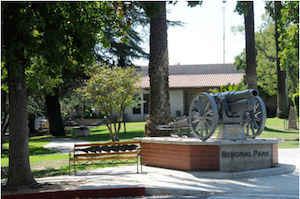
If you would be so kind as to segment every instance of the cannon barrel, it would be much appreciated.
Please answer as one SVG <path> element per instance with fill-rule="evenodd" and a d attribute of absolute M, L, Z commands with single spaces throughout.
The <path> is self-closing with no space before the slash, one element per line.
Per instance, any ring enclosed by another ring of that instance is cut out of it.
<path fill-rule="evenodd" d="M 252 98 L 256 96 L 258 96 L 258 91 L 255 89 L 248 89 L 244 91 L 231 91 L 219 93 L 218 92 L 217 97 L 225 97 L 228 103 L 232 102 L 237 101 L 243 99 Z"/>

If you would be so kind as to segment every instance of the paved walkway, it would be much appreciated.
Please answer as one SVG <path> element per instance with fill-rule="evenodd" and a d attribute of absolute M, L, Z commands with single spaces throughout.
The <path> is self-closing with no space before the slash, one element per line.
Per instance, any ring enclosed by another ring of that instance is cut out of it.
<path fill-rule="evenodd" d="M 46 148 L 50 150 L 54 150 L 59 151 L 62 153 L 69 153 L 70 150 L 74 149 L 74 144 L 88 144 L 89 142 L 82 140 L 78 140 L 67 138 L 60 138 L 58 139 L 49 139 L 50 143 L 44 146 L 44 148 Z"/>
<path fill-rule="evenodd" d="M 153 198 L 152 195 L 156 195 L 155 198 L 207 198 L 211 199 L 238 198 L 242 199 L 257 198 L 299 198 L 299 149 L 279 149 L 279 162 L 281 166 L 291 168 L 280 174 L 275 176 L 272 172 L 272 168 L 265 170 L 259 170 L 249 173 L 249 178 L 241 179 L 212 179 L 199 177 L 199 172 L 188 172 L 175 170 L 143 166 L 143 173 L 136 173 L 136 165 L 97 169 L 88 171 L 79 171 L 76 175 L 70 175 L 43 178 L 35 179 L 40 183 L 69 183 L 74 185 L 63 189 L 60 194 L 65 193 L 83 193 L 86 197 L 95 191 L 100 190 L 112 190 L 116 193 L 120 190 L 124 190 L 121 194 L 129 192 L 132 194 L 143 188 L 146 198 Z M 56 147 L 61 151 L 65 150 L 67 146 L 73 146 L 73 143 L 69 145 L 70 140 Z M 257 171 L 266 175 L 272 176 L 257 177 Z M 180 197 L 164 197 L 160 195 L 181 195 Z M 183 197 L 182 195 L 193 195 L 189 197 Z"/>
<path fill-rule="evenodd" d="M 154 167 L 143 166 L 143 172 L 138 174 L 136 172 L 136 166 L 127 166 L 98 169 L 78 172 L 77 176 L 63 176 L 47 178 L 42 178 L 38 179 L 40 183 L 55 181 L 71 181 L 84 180 L 88 182 L 73 189 L 80 190 L 102 189 L 113 188 L 140 187 L 146 187 L 146 195 L 170 194 L 180 195 L 206 193 L 214 193 L 248 195 L 252 196 L 259 195 L 276 195 L 277 198 L 299 198 L 299 149 L 279 149 L 279 162 L 283 164 L 292 164 L 296 166 L 296 169 L 292 172 L 279 175 L 244 179 L 217 179 L 199 178 L 194 175 L 195 172 L 189 172 L 158 168 Z"/>

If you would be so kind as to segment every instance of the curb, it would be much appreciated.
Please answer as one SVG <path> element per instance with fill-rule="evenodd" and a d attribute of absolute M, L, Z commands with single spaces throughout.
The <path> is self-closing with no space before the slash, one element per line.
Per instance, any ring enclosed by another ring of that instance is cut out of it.
<path fill-rule="evenodd" d="M 278 175 L 287 173 L 292 172 L 295 170 L 296 166 L 294 165 L 281 164 L 277 164 L 271 168 L 254 170 L 249 171 L 237 172 L 196 172 L 198 171 L 192 172 L 187 172 L 194 176 L 200 178 L 220 179 L 238 179 L 249 178 L 262 177 Z"/>
<path fill-rule="evenodd" d="M 39 198 L 48 199 L 64 199 L 85 198 L 102 198 L 123 197 L 131 197 L 144 196 L 145 194 L 145 188 L 143 187 L 132 187 L 128 188 L 103 189 L 91 190 L 70 190 L 62 191 L 50 192 L 28 193 L 21 194 L 7 195 L 2 195 L 2 199 L 20 199 L 18 198 L 27 199 L 41 199 Z"/>

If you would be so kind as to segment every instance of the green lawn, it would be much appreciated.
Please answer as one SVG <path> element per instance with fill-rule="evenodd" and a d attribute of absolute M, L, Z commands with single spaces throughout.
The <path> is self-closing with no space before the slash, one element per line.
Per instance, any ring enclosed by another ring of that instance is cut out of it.
<path fill-rule="evenodd" d="M 76 139 L 83 140 L 93 143 L 94 142 L 111 142 L 111 141 L 108 128 L 107 129 L 106 125 L 101 125 L 101 126 L 90 128 L 91 132 L 91 136 L 85 137 L 77 137 L 76 130 L 71 130 L 70 133 L 69 137 Z M 144 130 L 145 122 L 130 122 L 126 123 L 126 133 L 124 133 L 124 125 L 122 124 L 120 131 L 119 140 L 123 142 L 129 141 L 133 140 L 134 137 L 142 137 L 144 132 Z"/>
<path fill-rule="evenodd" d="M 262 133 L 258 138 L 283 138 L 285 141 L 283 143 L 279 144 L 279 148 L 299 148 L 299 130 L 284 130 L 284 121 L 283 119 L 273 118 L 268 118 L 266 122 L 266 126 L 264 131 Z"/>
<path fill-rule="evenodd" d="M 34 177 L 41 177 L 57 175 L 68 174 L 68 154 L 52 154 L 58 152 L 53 151 L 43 148 L 43 146 L 49 143 L 48 138 L 55 138 L 52 136 L 38 136 L 29 138 L 30 158 L 31 168 L 33 172 Z M 286 141 L 279 145 L 279 148 L 299 148 L 299 130 L 284 130 L 283 120 L 276 118 L 268 118 L 266 122 L 266 128 L 258 138 L 282 138 Z M 88 141 L 92 143 L 97 142 L 109 142 L 111 141 L 107 127 L 104 125 L 92 128 L 90 128 L 91 132 L 91 136 L 87 137 L 77 137 L 77 129 L 71 129 L 67 130 L 68 136 L 66 137 L 82 140 Z M 130 141 L 135 137 L 143 137 L 145 122 L 131 122 L 126 124 L 126 133 L 124 133 L 123 123 L 121 128 L 119 137 L 121 142 Z M 1 160 L 2 179 L 7 176 L 8 159 L 8 143 L 7 139 L 3 145 L 3 152 Z M 213 136 L 217 136 L 219 130 L 217 129 Z M 82 168 L 78 168 L 78 170 L 83 170 L 87 168 L 83 167 Z M 87 167 L 90 169 L 97 168 L 96 167 Z M 109 166 L 108 164 L 103 166 Z"/>

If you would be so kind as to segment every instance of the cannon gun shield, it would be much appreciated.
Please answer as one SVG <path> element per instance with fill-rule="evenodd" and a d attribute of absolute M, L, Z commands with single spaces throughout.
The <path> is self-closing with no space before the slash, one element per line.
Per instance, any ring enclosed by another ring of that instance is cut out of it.
<path fill-rule="evenodd" d="M 211 136 L 214 132 L 216 128 L 218 123 L 218 119 L 219 115 L 218 114 L 217 105 L 213 97 L 210 95 L 206 93 L 198 93 L 193 99 L 190 105 L 189 114 L 189 122 L 191 129 L 196 136 L 202 140 L 205 140 Z"/>
<path fill-rule="evenodd" d="M 265 127 L 266 120 L 267 114 L 265 105 L 261 97 L 257 96 L 256 95 L 255 100 L 256 104 L 254 105 L 254 109 L 249 111 L 245 111 L 244 115 L 244 119 L 245 121 L 243 125 L 243 129 L 245 133 L 247 138 L 253 139 L 261 134 Z"/>

